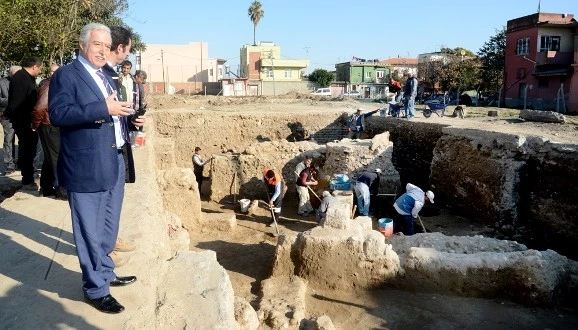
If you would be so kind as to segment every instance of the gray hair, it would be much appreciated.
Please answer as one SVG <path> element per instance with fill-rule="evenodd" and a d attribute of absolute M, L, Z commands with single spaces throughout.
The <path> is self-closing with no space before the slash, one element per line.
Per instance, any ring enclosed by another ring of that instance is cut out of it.
<path fill-rule="evenodd" d="M 323 191 L 322 196 L 325 197 L 331 196 L 332 195 L 328 192 L 330 191 Z"/>
<path fill-rule="evenodd" d="M 89 23 L 83 27 L 80 33 L 79 40 L 80 44 L 87 45 L 88 41 L 89 41 L 90 35 L 93 31 L 99 31 L 97 30 L 108 32 L 106 33 L 111 34 L 109 27 L 99 23 Z"/>
<path fill-rule="evenodd" d="M 8 72 L 9 74 L 9 76 L 13 76 L 16 72 L 22 69 L 22 67 L 20 66 L 15 65 L 10 67 Z"/>

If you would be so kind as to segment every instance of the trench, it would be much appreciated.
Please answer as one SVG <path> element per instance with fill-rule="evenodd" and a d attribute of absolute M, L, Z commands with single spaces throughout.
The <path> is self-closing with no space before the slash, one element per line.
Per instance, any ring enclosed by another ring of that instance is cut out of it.
<path fill-rule="evenodd" d="M 576 150 L 576 145 L 548 143 L 521 142 L 519 136 L 474 128 L 454 129 L 445 124 L 424 122 L 412 122 L 374 116 L 367 120 L 366 137 L 370 139 L 387 131 L 394 146 L 391 161 L 400 178 L 388 192 L 401 192 L 408 182 L 436 192 L 436 204 L 423 209 L 423 215 L 434 215 L 444 212 L 458 217 L 467 226 L 485 227 L 484 235 L 517 241 L 531 248 L 552 249 L 571 258 L 578 257 L 574 244 L 578 239 L 578 206 L 572 202 L 572 196 L 578 195 L 578 155 L 566 149 Z M 175 166 L 190 167 L 193 146 L 202 146 L 204 155 L 221 154 L 220 145 L 225 145 L 239 153 L 250 147 L 255 157 L 239 162 L 231 157 L 219 168 L 212 168 L 206 193 L 211 195 L 212 201 L 221 202 L 232 200 L 231 188 L 233 175 L 237 171 L 238 197 L 263 198 L 265 194 L 261 186 L 260 167 L 277 163 L 287 181 L 291 180 L 293 167 L 307 152 L 314 152 L 315 147 L 303 147 L 299 141 L 308 141 L 320 147 L 344 137 L 345 114 L 333 113 L 274 113 L 265 115 L 251 114 L 210 113 L 211 119 L 205 118 L 206 114 L 179 112 L 169 117 L 157 118 L 157 129 L 161 135 L 170 137 L 173 142 Z M 275 153 L 258 146 L 264 144 L 269 148 L 280 148 L 275 142 L 296 142 L 294 147 L 280 147 L 288 150 Z M 315 157 L 320 167 L 325 165 L 324 154 Z M 391 210 L 383 206 L 379 211 L 389 217 Z M 286 198 L 290 200 L 296 198 L 290 192 Z"/>
<path fill-rule="evenodd" d="M 572 257 L 568 242 L 573 238 L 562 232 L 557 237 L 535 234 L 540 231 L 529 226 L 541 209 L 534 204 L 541 198 L 551 198 L 556 196 L 536 192 L 536 186 L 554 175 L 557 170 L 572 175 L 572 170 L 558 168 L 556 161 L 568 165 L 574 164 L 575 158 L 554 150 L 540 153 L 523 152 L 508 145 L 509 139 L 500 134 L 486 133 L 480 138 L 477 131 L 446 132 L 447 125 L 436 123 L 410 122 L 387 118 L 375 117 L 368 121 L 366 139 L 372 139 L 387 131 L 392 144 L 391 163 L 399 176 L 393 184 L 398 187 L 398 195 L 408 182 L 436 191 L 436 204 L 425 206 L 421 213 L 428 231 L 440 231 L 447 235 L 473 236 L 477 234 L 515 240 L 532 248 L 550 248 Z M 235 294 L 245 297 L 256 308 L 259 300 L 258 289 L 260 282 L 270 275 L 270 263 L 273 259 L 275 242 L 266 226 L 270 221 L 268 213 L 264 211 L 251 218 L 245 217 L 231 201 L 245 197 L 263 199 L 265 195 L 260 178 L 262 167 L 274 162 L 283 171 L 283 175 L 288 178 L 294 166 L 305 154 L 315 153 L 320 167 L 328 166 L 323 153 L 317 149 L 344 137 L 344 118 L 334 113 L 304 114 L 270 114 L 266 116 L 249 114 L 211 114 L 212 120 L 207 119 L 205 114 L 179 112 L 170 116 L 155 117 L 156 129 L 161 137 L 170 139 L 175 166 L 190 168 L 190 157 L 195 146 L 202 146 L 204 156 L 218 155 L 218 163 L 205 173 L 208 179 L 204 188 L 203 211 L 208 212 L 230 209 L 235 211 L 242 234 L 233 233 L 227 239 L 207 240 L 203 233 L 191 235 L 191 247 L 215 250 L 219 261 L 227 270 L 233 272 L 232 280 L 242 284 L 244 292 Z M 281 227 L 296 232 L 308 231 L 317 225 L 313 219 L 301 219 L 296 214 L 296 197 L 290 188 L 284 200 Z M 362 308 L 376 310 L 393 303 L 374 296 L 379 294 L 396 296 L 410 303 L 415 293 L 395 293 L 386 289 L 363 297 L 380 303 Z M 375 201 L 373 217 L 390 216 L 393 212 L 390 206 L 393 200 Z M 548 188 L 573 192 L 572 182 L 555 181 Z M 318 300 L 332 301 L 336 297 L 327 293 L 311 298 L 310 303 L 325 305 Z M 494 304 L 455 297 L 457 306 L 472 304 Z M 516 313 L 527 313 L 514 306 L 512 311 L 496 322 L 506 322 Z M 257 237 L 258 244 L 235 240 L 247 236 Z M 220 148 L 224 144 L 235 151 L 222 154 Z M 501 203 L 506 205 L 500 209 L 484 207 Z M 255 264 L 257 254 L 264 254 L 259 261 L 266 261 L 262 264 Z M 385 313 L 374 313 L 385 318 L 395 316 Z M 232 191 L 234 177 L 238 190 Z M 512 194 L 505 196 L 501 190 L 509 190 Z M 421 298 L 437 299 L 435 294 Z M 550 313 L 546 311 L 543 318 L 548 320 Z M 279 149 L 274 152 L 269 150 L 273 146 Z M 424 326 L 428 322 L 411 324 Z M 255 279 L 247 284 L 247 277 Z M 238 264 L 245 259 L 244 267 Z M 499 306 L 489 308 L 499 310 Z"/>

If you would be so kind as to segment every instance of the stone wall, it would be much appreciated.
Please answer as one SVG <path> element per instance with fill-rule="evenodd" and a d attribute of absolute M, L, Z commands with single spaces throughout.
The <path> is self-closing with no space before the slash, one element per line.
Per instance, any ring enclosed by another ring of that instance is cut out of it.
<path fill-rule="evenodd" d="M 296 143 L 284 141 L 263 142 L 253 144 L 246 148 L 242 154 L 217 154 L 211 165 L 212 180 L 211 185 L 211 199 L 217 201 L 230 200 L 232 194 L 236 193 L 243 198 L 260 199 L 266 200 L 266 195 L 262 181 L 262 171 L 266 168 L 270 168 L 280 170 L 287 184 L 289 191 L 294 191 L 296 178 L 295 167 L 307 156 L 311 156 L 315 167 L 319 170 L 319 186 L 313 187 L 320 195 L 320 191 L 329 189 L 330 180 L 335 179 L 334 174 L 347 174 L 352 180 L 363 170 L 379 168 L 383 171 L 381 178 L 382 183 L 381 188 L 386 192 L 392 192 L 399 184 L 399 176 L 391 161 L 393 145 L 389 139 L 389 135 L 385 133 L 377 136 L 370 140 L 362 140 L 354 141 L 345 139 L 337 143 L 331 143 L 323 145 L 305 141 Z M 290 193 L 287 197 L 291 198 Z"/>
<path fill-rule="evenodd" d="M 494 228 L 496 233 L 519 240 L 532 247 L 541 248 L 548 247 L 570 257 L 578 257 L 574 245 L 578 237 L 578 207 L 573 197 L 578 195 L 578 146 L 554 143 L 535 136 L 528 137 L 470 129 L 448 127 L 443 129 L 444 136 L 437 142 L 431 166 L 431 182 L 436 188 L 436 202 L 440 202 L 459 213 Z"/>

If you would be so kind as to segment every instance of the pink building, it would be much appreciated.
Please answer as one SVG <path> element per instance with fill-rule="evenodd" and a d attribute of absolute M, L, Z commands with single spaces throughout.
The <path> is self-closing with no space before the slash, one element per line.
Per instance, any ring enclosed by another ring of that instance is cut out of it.
<path fill-rule="evenodd" d="M 527 108 L 541 110 L 552 110 L 561 112 L 578 113 L 578 23 L 572 14 L 537 13 L 508 21 L 506 33 L 506 47 L 504 81 L 505 92 L 504 93 L 506 106 L 523 107 L 525 98 Z"/>

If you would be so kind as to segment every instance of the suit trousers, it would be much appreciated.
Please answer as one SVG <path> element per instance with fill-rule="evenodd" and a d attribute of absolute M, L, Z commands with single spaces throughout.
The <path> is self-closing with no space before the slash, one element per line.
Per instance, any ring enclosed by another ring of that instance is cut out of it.
<path fill-rule="evenodd" d="M 38 134 L 29 127 L 15 126 L 14 129 L 18 139 L 18 166 L 20 169 L 22 177 L 22 183 L 23 185 L 34 183 L 34 159 L 37 152 L 38 138 Z"/>
<path fill-rule="evenodd" d="M 60 147 L 60 131 L 58 127 L 47 125 L 40 125 L 38 129 L 39 138 L 43 148 L 44 156 L 40 181 L 40 186 L 45 195 L 54 192 L 54 189 L 59 187 L 57 176 L 57 164 Z"/>
<path fill-rule="evenodd" d="M 115 186 L 109 190 L 89 193 L 68 191 L 68 198 L 72 216 L 72 224 L 77 253 L 82 271 L 84 285 L 83 290 L 85 295 L 92 299 L 99 298 L 110 294 L 109 287 L 110 281 L 116 278 L 114 271 L 115 266 L 109 254 L 113 251 L 118 234 L 120 217 L 124 194 L 125 172 L 123 155 L 118 153 L 118 177 Z"/>

